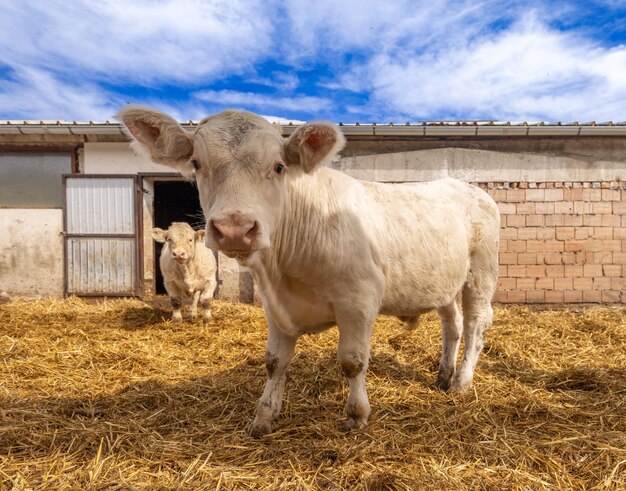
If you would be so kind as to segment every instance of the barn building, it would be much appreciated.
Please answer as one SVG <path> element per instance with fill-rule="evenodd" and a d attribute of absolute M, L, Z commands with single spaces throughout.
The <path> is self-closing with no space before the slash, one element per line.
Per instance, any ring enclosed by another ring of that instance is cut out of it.
<path fill-rule="evenodd" d="M 430 180 L 448 175 L 481 185 L 498 201 L 502 217 L 499 288 L 497 302 L 542 303 L 626 303 L 626 124 L 518 124 L 487 122 L 435 122 L 409 125 L 341 125 L 348 142 L 341 158 L 331 165 L 359 179 L 393 183 Z M 0 121 L 0 290 L 12 295 L 41 296 L 83 295 L 88 296 L 144 295 L 163 292 L 158 267 L 158 246 L 148 233 L 153 226 L 167 227 L 171 221 L 186 221 L 199 228 L 203 222 L 195 186 L 170 170 L 133 154 L 119 123 Z M 219 255 L 219 297 L 235 301 L 252 302 L 255 297 L 251 275 L 225 256 Z M 296 126 L 283 125 L 283 134 L 288 136 Z M 192 130 L 195 124 L 190 122 L 184 126 Z"/>

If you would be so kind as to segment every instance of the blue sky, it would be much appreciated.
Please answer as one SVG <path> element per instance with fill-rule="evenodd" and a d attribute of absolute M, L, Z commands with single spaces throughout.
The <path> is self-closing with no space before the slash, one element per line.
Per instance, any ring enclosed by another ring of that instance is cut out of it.
<path fill-rule="evenodd" d="M 6 0 L 0 2 L 0 119 L 107 120 L 125 103 L 140 103 L 160 108 L 181 120 L 198 119 L 226 108 L 244 108 L 272 118 L 291 120 L 327 119 L 346 123 L 396 122 L 432 120 L 485 119 L 520 121 L 626 121 L 626 0 L 567 1 L 507 0 L 462 1 L 326 0 L 281 1 L 275 0 L 154 1 Z"/>

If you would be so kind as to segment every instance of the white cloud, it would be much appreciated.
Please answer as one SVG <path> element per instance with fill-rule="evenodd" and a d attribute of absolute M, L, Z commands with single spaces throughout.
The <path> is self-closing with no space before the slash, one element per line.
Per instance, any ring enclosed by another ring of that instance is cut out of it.
<path fill-rule="evenodd" d="M 352 80 L 368 81 L 369 86 L 361 85 L 361 89 L 371 91 L 371 101 L 379 111 L 384 110 L 386 115 L 399 115 L 416 119 L 451 118 L 491 118 L 515 120 L 553 120 L 626 119 L 626 114 L 621 103 L 626 96 L 626 47 L 604 48 L 576 35 L 548 28 L 531 14 L 511 28 L 497 34 L 484 34 L 465 44 L 452 44 L 433 52 L 420 53 L 410 58 L 379 55 L 372 58 L 366 65 L 357 67 L 349 76 Z"/>
<path fill-rule="evenodd" d="M 69 82 L 60 80 L 43 71 L 22 67 L 16 70 L 11 79 L 0 79 L 0 107 L 3 114 L 8 115 L 13 119 L 54 120 L 78 120 L 83 121 L 96 120 L 101 121 L 112 120 L 115 113 L 123 104 L 122 99 L 118 96 L 113 95 L 92 84 L 73 80 Z"/>
<path fill-rule="evenodd" d="M 229 106 L 249 108 L 280 108 L 285 111 L 297 111 L 312 112 L 326 110 L 332 107 L 332 101 L 327 98 L 307 96 L 285 97 L 259 94 L 252 92 L 241 92 L 229 90 L 209 90 L 197 92 L 193 95 L 200 100 L 223 106 L 227 105 Z"/>
<path fill-rule="evenodd" d="M 47 0 L 45 1 L 8 1 L 0 3 L 0 16 L 3 26 L 0 30 L 0 62 L 15 68 L 22 63 L 53 72 L 72 73 L 77 77 L 96 77 L 102 81 L 144 84 L 156 84 L 172 82 L 200 83 L 227 75 L 244 73 L 269 51 L 271 23 L 266 16 L 256 14 L 262 10 L 262 1 L 223 0 L 208 2 L 185 0 L 169 0 L 157 2 L 142 0 L 130 2 L 122 0 L 80 1 Z"/>

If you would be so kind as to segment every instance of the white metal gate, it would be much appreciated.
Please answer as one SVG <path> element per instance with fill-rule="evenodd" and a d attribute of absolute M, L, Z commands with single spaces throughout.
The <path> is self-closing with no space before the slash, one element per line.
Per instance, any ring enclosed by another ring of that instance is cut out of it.
<path fill-rule="evenodd" d="M 64 177 L 65 198 L 64 217 L 65 243 L 65 294 L 70 295 L 91 296 L 136 295 L 140 294 L 138 229 L 139 231 L 137 177 L 125 175 L 106 176 L 100 175 L 74 175 Z"/>

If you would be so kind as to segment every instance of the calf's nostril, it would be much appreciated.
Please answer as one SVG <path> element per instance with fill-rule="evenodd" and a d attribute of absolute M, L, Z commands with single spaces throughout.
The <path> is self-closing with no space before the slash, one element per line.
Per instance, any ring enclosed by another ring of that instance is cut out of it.
<path fill-rule="evenodd" d="M 211 227 L 211 232 L 215 239 L 218 241 L 224 238 L 224 235 L 213 220 L 212 219 L 210 223 Z"/>
<path fill-rule="evenodd" d="M 250 240 L 251 240 L 257 235 L 258 231 L 258 223 L 255 221 L 252 227 L 246 232 L 245 237 Z"/>

